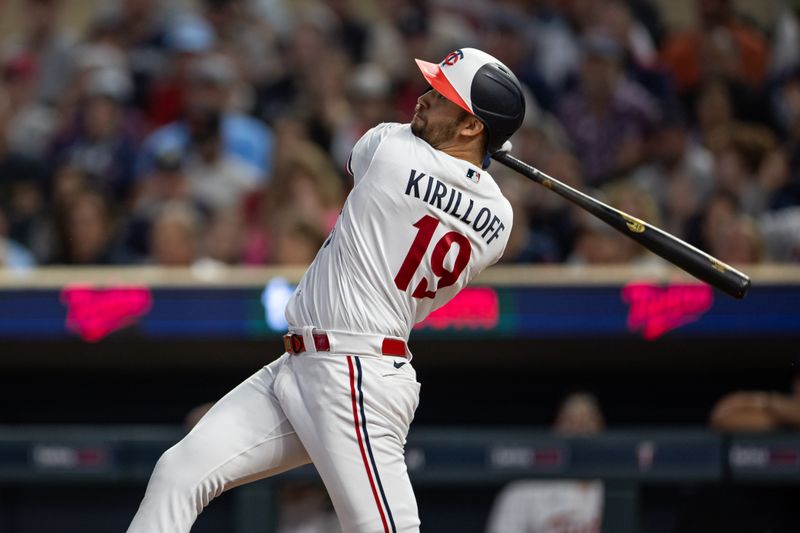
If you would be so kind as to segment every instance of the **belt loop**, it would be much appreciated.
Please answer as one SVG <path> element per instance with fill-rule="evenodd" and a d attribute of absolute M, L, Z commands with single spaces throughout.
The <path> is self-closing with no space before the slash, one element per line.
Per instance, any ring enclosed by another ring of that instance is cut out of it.
<path fill-rule="evenodd" d="M 302 329 L 302 335 L 306 352 L 315 352 L 317 351 L 315 342 L 313 336 L 314 326 L 304 326 Z"/>
<path fill-rule="evenodd" d="M 294 349 L 291 341 L 292 339 L 292 333 L 288 333 L 283 336 L 284 348 L 287 353 L 294 355 Z"/>

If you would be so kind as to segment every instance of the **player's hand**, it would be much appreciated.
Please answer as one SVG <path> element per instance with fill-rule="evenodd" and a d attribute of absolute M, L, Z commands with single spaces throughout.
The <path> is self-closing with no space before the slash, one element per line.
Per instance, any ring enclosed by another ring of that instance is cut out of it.
<path fill-rule="evenodd" d="M 775 419 L 768 410 L 769 393 L 760 391 L 741 391 L 726 395 L 718 402 L 712 411 L 710 421 L 712 427 L 720 431 L 767 431 L 777 428 Z"/>
<path fill-rule="evenodd" d="M 485 154 L 484 159 L 481 166 L 485 170 L 489 168 L 491 161 L 491 156 L 495 154 L 502 153 L 507 153 L 511 151 L 512 147 L 512 143 L 506 140 L 500 149 L 490 154 L 488 151 Z"/>
<path fill-rule="evenodd" d="M 502 146 L 496 153 L 503 153 L 501 152 L 509 153 L 512 149 L 513 148 L 512 144 L 510 140 L 506 140 Z"/>

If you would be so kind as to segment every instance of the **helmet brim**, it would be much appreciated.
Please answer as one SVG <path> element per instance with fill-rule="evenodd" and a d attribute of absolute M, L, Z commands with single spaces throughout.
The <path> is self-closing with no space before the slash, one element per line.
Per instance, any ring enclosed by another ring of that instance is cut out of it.
<path fill-rule="evenodd" d="M 422 74 L 431 86 L 446 98 L 460 107 L 470 114 L 474 114 L 467 103 L 453 86 L 443 72 L 439 65 L 418 59 L 414 59 Z"/>

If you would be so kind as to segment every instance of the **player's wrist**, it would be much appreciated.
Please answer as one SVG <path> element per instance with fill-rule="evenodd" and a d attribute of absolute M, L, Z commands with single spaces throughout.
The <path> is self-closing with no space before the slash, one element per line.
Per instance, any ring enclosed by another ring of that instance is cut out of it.
<path fill-rule="evenodd" d="M 764 401 L 765 403 L 764 407 L 766 411 L 771 412 L 775 412 L 779 406 L 780 400 L 780 394 L 773 392 L 766 392 Z"/>

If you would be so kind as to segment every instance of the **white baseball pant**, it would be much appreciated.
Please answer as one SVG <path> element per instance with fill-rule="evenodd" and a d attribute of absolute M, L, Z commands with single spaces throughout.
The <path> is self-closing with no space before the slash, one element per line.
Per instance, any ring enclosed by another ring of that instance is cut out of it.
<path fill-rule="evenodd" d="M 127 533 L 188 533 L 197 516 L 214 497 L 236 486 L 280 473 L 313 461 L 326 487 L 344 532 L 374 533 L 419 532 L 418 510 L 404 460 L 404 444 L 419 398 L 419 386 L 413 366 L 404 358 L 379 355 L 353 355 L 311 351 L 296 355 L 286 354 L 257 372 L 217 402 L 188 435 L 161 456 L 150 479 L 144 498 Z"/>

